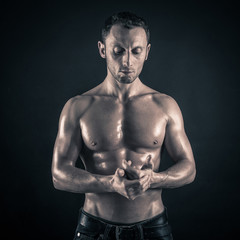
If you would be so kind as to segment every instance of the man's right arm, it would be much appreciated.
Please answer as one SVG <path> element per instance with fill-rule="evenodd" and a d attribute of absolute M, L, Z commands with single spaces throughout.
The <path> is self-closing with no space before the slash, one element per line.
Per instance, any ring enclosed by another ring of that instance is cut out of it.
<path fill-rule="evenodd" d="M 112 176 L 104 176 L 92 174 L 82 169 L 75 167 L 75 164 L 82 147 L 82 140 L 80 126 L 79 122 L 81 114 L 81 108 L 88 104 L 85 98 L 80 107 L 79 105 L 80 97 L 75 97 L 67 102 L 63 109 L 60 117 L 59 126 L 57 137 L 55 143 L 53 155 L 52 168 L 52 175 L 54 187 L 57 189 L 66 191 L 79 193 L 94 192 L 111 192 L 112 188 L 110 182 Z"/>
<path fill-rule="evenodd" d="M 84 98 L 83 101 L 79 100 L 79 96 L 68 101 L 64 107 L 61 114 L 59 124 L 59 128 L 54 148 L 52 166 L 52 174 L 54 187 L 60 190 L 78 193 L 85 193 L 116 192 L 124 196 L 129 199 L 131 199 L 131 193 L 128 189 L 138 186 L 144 191 L 150 179 L 146 177 L 139 180 L 127 180 L 124 176 L 124 170 L 116 169 L 115 175 L 101 175 L 89 173 L 88 171 L 75 167 L 76 161 L 83 145 L 80 126 L 80 117 L 84 111 L 89 105 L 90 101 Z M 81 101 L 81 106 L 79 106 L 79 101 Z"/>

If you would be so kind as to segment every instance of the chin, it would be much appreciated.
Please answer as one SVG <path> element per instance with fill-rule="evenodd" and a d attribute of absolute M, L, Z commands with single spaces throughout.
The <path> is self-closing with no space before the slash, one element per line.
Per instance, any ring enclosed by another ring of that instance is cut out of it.
<path fill-rule="evenodd" d="M 117 79 L 118 82 L 124 84 L 130 84 L 135 81 L 136 77 L 135 79 L 130 78 L 126 78 L 125 77 Z"/>

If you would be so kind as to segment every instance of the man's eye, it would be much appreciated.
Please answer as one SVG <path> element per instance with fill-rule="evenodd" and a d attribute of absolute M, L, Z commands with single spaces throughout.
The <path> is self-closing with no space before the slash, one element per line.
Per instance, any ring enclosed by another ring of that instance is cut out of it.
<path fill-rule="evenodd" d="M 115 54 L 118 55 L 122 54 L 124 51 L 124 49 L 119 48 L 115 48 L 114 51 Z"/>
<path fill-rule="evenodd" d="M 133 54 L 140 54 L 142 51 L 142 49 L 140 48 L 136 48 L 132 50 Z"/>

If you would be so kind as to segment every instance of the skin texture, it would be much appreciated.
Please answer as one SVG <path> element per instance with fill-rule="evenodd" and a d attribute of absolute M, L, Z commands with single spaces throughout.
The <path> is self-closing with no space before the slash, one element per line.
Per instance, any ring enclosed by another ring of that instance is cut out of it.
<path fill-rule="evenodd" d="M 84 211 L 107 220 L 125 223 L 131 223 L 141 221 L 155 216 L 164 210 L 161 195 L 163 188 L 177 188 L 192 182 L 196 174 L 194 158 L 189 141 L 185 133 L 182 114 L 175 100 L 146 86 L 140 81 L 139 76 L 150 49 L 144 29 L 139 26 L 128 30 L 120 25 L 114 25 L 106 39 L 106 43 L 98 42 L 100 56 L 106 59 L 107 65 L 107 76 L 101 84 L 82 95 L 74 97 L 67 102 L 62 111 L 59 123 L 59 129 L 54 148 L 52 168 L 53 183 L 56 188 L 61 190 L 85 194 Z M 174 163 L 170 168 L 163 172 L 159 172 L 163 142 Z M 75 165 L 79 155 L 84 164 L 86 170 L 78 169 Z"/>

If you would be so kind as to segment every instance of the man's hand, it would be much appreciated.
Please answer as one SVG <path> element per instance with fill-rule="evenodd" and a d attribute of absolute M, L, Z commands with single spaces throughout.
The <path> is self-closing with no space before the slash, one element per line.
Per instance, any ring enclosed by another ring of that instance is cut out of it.
<path fill-rule="evenodd" d="M 148 175 L 143 176 L 136 179 L 132 180 L 127 179 L 126 176 L 125 171 L 122 169 L 118 168 L 115 173 L 113 177 L 110 182 L 115 192 L 116 192 L 130 200 L 134 200 L 137 197 L 141 195 L 149 188 L 150 184 L 150 176 Z"/>
<path fill-rule="evenodd" d="M 150 184 L 153 177 L 153 162 L 150 155 L 148 155 L 146 161 L 146 163 L 139 169 L 135 168 L 137 167 L 132 166 L 132 162 L 130 161 L 123 160 L 123 164 L 122 162 L 123 168 L 127 177 L 127 179 L 133 180 L 134 179 L 139 179 L 147 175 L 148 175 L 150 179 Z"/>

